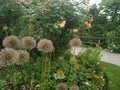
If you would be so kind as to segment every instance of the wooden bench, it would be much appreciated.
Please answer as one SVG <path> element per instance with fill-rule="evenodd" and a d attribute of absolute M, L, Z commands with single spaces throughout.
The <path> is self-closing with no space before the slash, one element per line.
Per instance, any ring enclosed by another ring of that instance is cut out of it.
<path fill-rule="evenodd" d="M 100 42 L 104 40 L 104 38 L 103 37 L 99 37 L 91 36 L 80 36 L 80 40 L 81 39 L 83 44 L 87 44 L 99 46 L 103 44 Z"/>

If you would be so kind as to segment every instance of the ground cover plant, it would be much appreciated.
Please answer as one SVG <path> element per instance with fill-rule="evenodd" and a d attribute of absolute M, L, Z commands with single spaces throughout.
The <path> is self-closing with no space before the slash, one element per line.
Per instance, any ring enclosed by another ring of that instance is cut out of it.
<path fill-rule="evenodd" d="M 70 41 L 70 46 L 72 47 L 74 46 L 72 53 L 70 50 L 66 51 L 63 55 L 54 60 L 52 56 L 51 58 L 51 54 L 54 53 L 54 45 L 51 40 L 45 39 L 40 39 L 40 40 L 37 44 L 37 49 L 42 53 L 36 57 L 38 58 L 34 60 L 31 60 L 34 58 L 30 58 L 30 54 L 29 54 L 31 49 L 35 48 L 36 43 L 35 39 L 30 39 L 33 37 L 24 37 L 21 42 L 23 43 L 19 44 L 18 43 L 20 42 L 15 42 L 16 36 L 8 36 L 3 40 L 3 44 L 5 48 L 1 50 L 0 55 L 0 67 L 1 65 L 0 72 L 0 76 L 1 74 L 0 81 L 0 88 L 4 90 L 5 89 L 9 89 L 16 90 L 20 89 L 21 90 L 32 90 L 30 89 L 37 90 L 61 90 L 62 87 L 63 89 L 64 90 L 68 90 L 68 88 L 72 90 L 72 88 L 76 88 L 85 90 L 86 89 L 92 90 L 94 89 L 98 89 L 100 90 L 104 88 L 106 83 L 104 75 L 105 65 L 99 62 L 101 57 L 100 52 L 100 48 L 89 48 L 85 51 L 82 52 L 77 55 L 76 56 L 74 51 L 75 47 L 83 45 L 82 44 L 80 40 L 81 39 L 75 38 Z M 13 48 L 16 48 L 17 46 L 17 50 L 13 49 Z M 18 39 L 17 37 L 18 41 L 21 41 Z M 13 46 L 12 44 L 14 44 L 14 47 Z M 13 37 L 12 38 L 12 39 L 9 38 Z"/>

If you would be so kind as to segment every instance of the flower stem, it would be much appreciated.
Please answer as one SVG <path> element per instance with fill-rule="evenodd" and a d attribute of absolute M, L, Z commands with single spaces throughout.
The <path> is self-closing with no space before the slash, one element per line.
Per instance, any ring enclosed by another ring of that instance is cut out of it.
<path fill-rule="evenodd" d="M 45 59 L 45 55 L 43 53 L 42 64 L 42 83 L 41 90 L 44 90 L 44 71 L 45 61 L 44 63 Z"/>
<path fill-rule="evenodd" d="M 50 53 L 50 58 L 48 68 L 48 77 L 50 72 L 51 66 L 51 59 L 52 53 Z"/>

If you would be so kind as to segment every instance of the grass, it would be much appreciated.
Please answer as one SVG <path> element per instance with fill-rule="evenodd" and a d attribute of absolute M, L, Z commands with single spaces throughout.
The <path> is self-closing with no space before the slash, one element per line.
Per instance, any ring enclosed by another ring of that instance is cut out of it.
<path fill-rule="evenodd" d="M 108 86 L 108 90 L 120 90 L 120 66 L 112 65 L 114 64 L 105 63 L 106 65 L 106 73 L 108 77 L 109 82 Z"/>

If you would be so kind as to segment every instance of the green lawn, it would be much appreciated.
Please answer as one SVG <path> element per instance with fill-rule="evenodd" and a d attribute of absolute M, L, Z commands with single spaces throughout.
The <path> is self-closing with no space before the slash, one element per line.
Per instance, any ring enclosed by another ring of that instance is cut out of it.
<path fill-rule="evenodd" d="M 105 63 L 106 65 L 106 73 L 108 77 L 109 83 L 109 85 L 108 90 L 120 90 L 120 66 L 112 65 L 114 64 Z"/>

